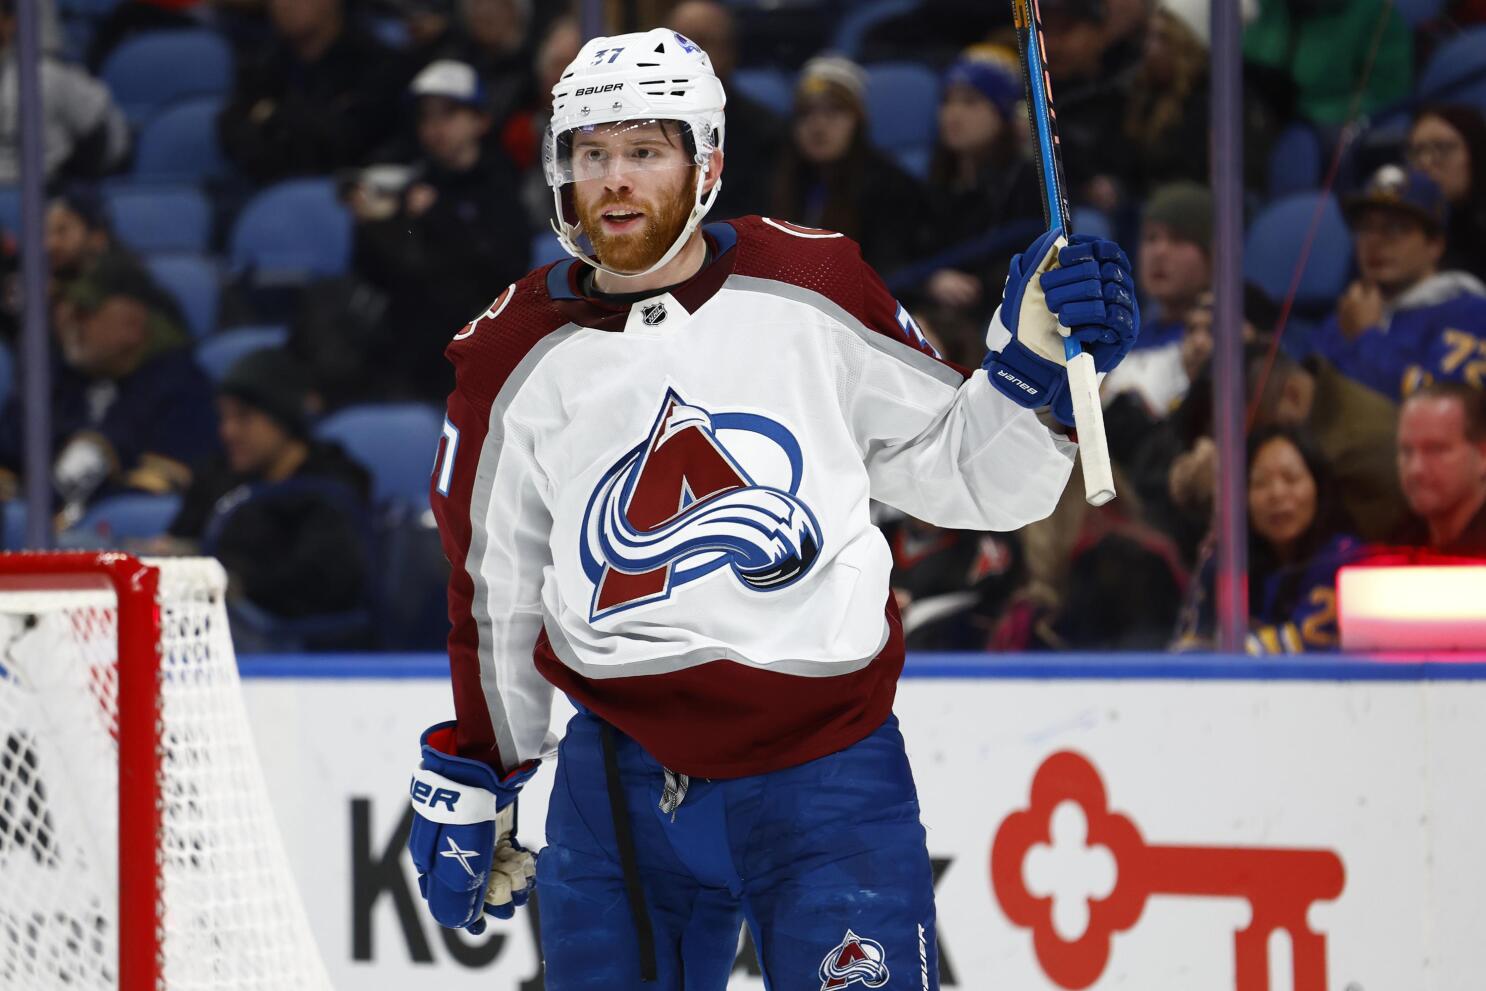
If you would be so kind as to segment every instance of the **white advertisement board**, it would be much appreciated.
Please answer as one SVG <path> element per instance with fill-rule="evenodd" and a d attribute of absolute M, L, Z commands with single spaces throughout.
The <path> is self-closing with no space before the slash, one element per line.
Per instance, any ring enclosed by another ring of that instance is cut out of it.
<path fill-rule="evenodd" d="M 966 989 L 1196 991 L 1461 991 L 1486 987 L 1486 940 L 1480 939 L 1486 848 L 1479 835 L 1486 810 L 1486 682 L 922 679 L 902 682 L 897 708 L 914 766 L 935 867 L 942 987 Z M 537 991 L 542 988 L 534 916 L 525 912 L 475 938 L 437 928 L 424 912 L 403 846 L 409 819 L 405 788 L 423 727 L 451 716 L 449 687 L 441 680 L 248 679 L 244 688 L 277 813 L 322 952 L 341 990 Z M 523 792 L 521 836 L 538 845 L 551 771 L 544 769 Z M 763 991 L 744 953 L 729 991 Z"/>

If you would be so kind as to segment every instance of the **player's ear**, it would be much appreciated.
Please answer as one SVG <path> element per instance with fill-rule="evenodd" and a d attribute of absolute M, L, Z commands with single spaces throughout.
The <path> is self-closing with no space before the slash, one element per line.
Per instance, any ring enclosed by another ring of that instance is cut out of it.
<path fill-rule="evenodd" d="M 713 149 L 707 164 L 703 186 L 703 193 L 710 192 L 722 175 L 724 163 L 724 155 L 720 149 Z"/>

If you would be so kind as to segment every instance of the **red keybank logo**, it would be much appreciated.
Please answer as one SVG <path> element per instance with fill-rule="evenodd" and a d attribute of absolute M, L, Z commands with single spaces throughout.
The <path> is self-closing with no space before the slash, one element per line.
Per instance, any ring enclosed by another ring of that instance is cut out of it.
<path fill-rule="evenodd" d="M 1084 756 L 1064 751 L 1047 758 L 1033 778 L 1029 808 L 1010 814 L 997 831 L 990 858 L 991 884 L 1003 910 L 1015 925 L 1032 930 L 1037 958 L 1047 976 L 1064 989 L 1085 989 L 1106 970 L 1114 932 L 1132 929 L 1139 919 L 1148 896 L 1241 898 L 1250 904 L 1253 916 L 1248 927 L 1234 934 L 1236 991 L 1269 991 L 1268 940 L 1274 930 L 1286 931 L 1293 945 L 1293 991 L 1326 991 L 1326 937 L 1310 930 L 1306 917 L 1312 903 L 1336 899 L 1345 885 L 1342 860 L 1332 851 L 1147 845 L 1130 818 L 1109 811 L 1105 788 L 1097 770 Z M 1053 812 L 1064 802 L 1077 803 L 1087 820 L 1087 845 L 1108 847 L 1118 870 L 1114 889 L 1106 898 L 1090 900 L 1088 927 L 1076 941 L 1064 940 L 1053 928 L 1053 897 L 1038 897 L 1027 891 L 1022 864 L 1034 846 L 1050 844 Z"/>

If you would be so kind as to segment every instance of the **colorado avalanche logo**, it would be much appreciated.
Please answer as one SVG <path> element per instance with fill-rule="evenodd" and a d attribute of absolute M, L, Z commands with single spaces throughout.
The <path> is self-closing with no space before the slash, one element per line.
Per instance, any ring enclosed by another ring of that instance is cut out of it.
<path fill-rule="evenodd" d="M 822 537 L 815 514 L 797 497 L 804 464 L 798 442 L 786 428 L 767 417 L 746 413 L 715 413 L 687 403 L 674 389 L 668 389 L 648 438 L 627 452 L 603 477 L 585 509 L 581 554 L 584 571 L 595 586 L 589 620 L 669 597 L 673 589 L 727 565 L 743 586 L 763 593 L 785 587 L 808 572 L 821 553 Z M 750 474 L 730 445 L 755 469 Z"/>
<path fill-rule="evenodd" d="M 881 988 L 888 982 L 890 976 L 885 961 L 885 954 L 881 945 L 875 941 L 857 936 L 852 930 L 848 929 L 842 943 L 827 953 L 819 968 L 821 983 L 820 991 L 844 988 L 853 983 L 859 982 L 869 988 Z"/>

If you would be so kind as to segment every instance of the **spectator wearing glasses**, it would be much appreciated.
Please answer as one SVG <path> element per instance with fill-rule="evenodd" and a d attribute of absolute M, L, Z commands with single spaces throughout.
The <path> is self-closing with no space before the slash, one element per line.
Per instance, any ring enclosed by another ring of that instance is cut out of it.
<path fill-rule="evenodd" d="M 1446 202 L 1439 186 L 1422 173 L 1391 165 L 1379 169 L 1361 193 L 1348 199 L 1345 210 L 1353 233 L 1359 276 L 1339 299 L 1336 313 L 1319 328 L 1313 340 L 1314 351 L 1345 374 L 1397 401 L 1428 381 L 1443 380 L 1479 381 L 1486 372 L 1486 285 L 1468 272 L 1440 270 L 1445 251 Z"/>
<path fill-rule="evenodd" d="M 1407 151 L 1410 165 L 1428 175 L 1440 188 L 1449 205 L 1444 267 L 1462 269 L 1486 281 L 1486 119 L 1473 107 L 1457 105 L 1427 107 L 1418 113 L 1410 133 Z"/>
<path fill-rule="evenodd" d="M 1425 386 L 1406 399 L 1400 414 L 1397 444 L 1398 475 L 1412 516 L 1397 542 L 1442 554 L 1478 557 L 1486 556 L 1486 392 L 1460 383 L 1448 382 Z"/>

